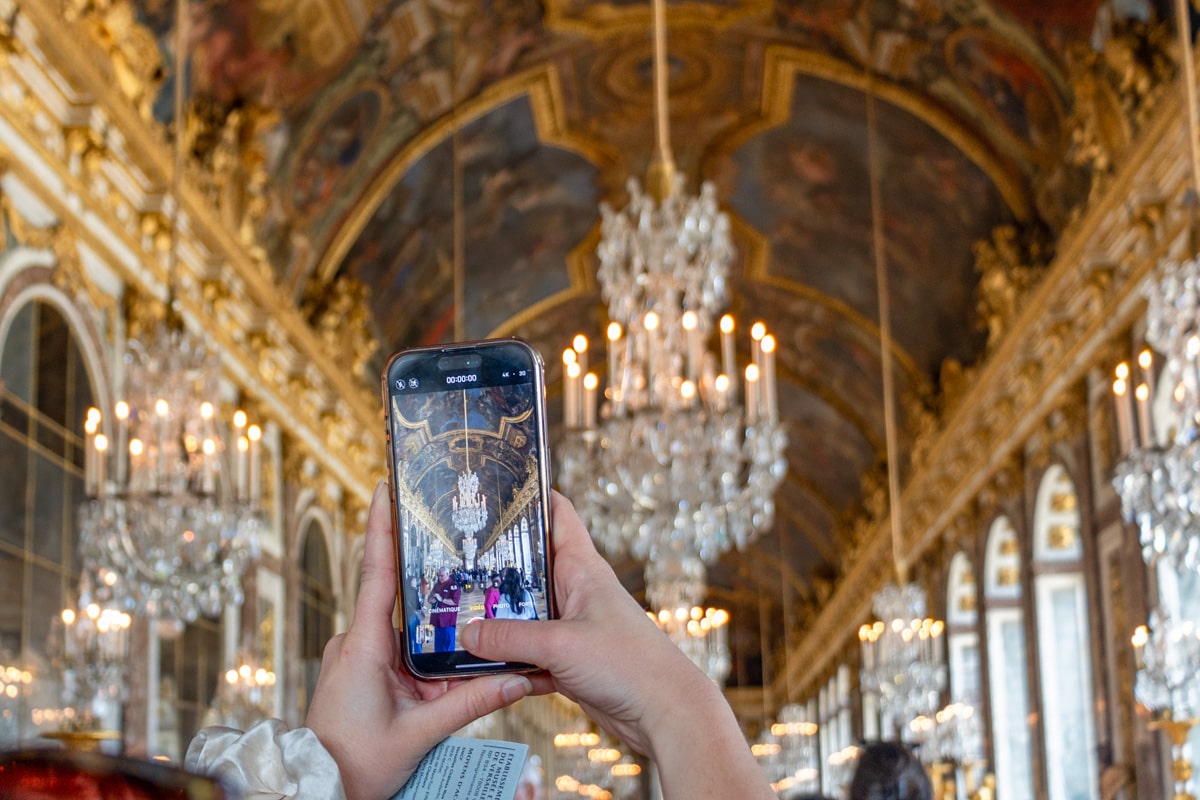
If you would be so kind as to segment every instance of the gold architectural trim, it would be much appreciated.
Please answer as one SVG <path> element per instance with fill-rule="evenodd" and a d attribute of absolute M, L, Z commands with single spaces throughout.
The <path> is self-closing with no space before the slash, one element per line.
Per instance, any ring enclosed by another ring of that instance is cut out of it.
<path fill-rule="evenodd" d="M 649 4 L 633 5 L 603 2 L 570 2 L 566 0 L 549 0 L 546 5 L 545 26 L 550 30 L 575 33 L 590 39 L 607 39 L 615 35 L 645 34 L 648 38 L 652 23 L 652 13 Z M 768 18 L 774 6 L 769 0 L 744 0 L 727 7 L 710 3 L 681 3 L 668 5 L 666 11 L 668 28 L 695 27 L 719 30 L 743 21 Z"/>

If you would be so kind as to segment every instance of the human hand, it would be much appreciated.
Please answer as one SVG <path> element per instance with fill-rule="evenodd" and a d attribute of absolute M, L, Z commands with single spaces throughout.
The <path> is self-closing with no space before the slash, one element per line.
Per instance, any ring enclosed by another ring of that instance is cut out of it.
<path fill-rule="evenodd" d="M 570 501 L 556 492 L 552 498 L 555 597 L 558 601 L 559 619 L 547 621 L 480 620 L 464 627 L 459 639 L 464 648 L 487 660 L 528 662 L 545 668 L 547 673 L 532 676 L 536 692 L 558 691 L 578 703 L 593 720 L 628 745 L 651 757 L 658 765 L 664 799 L 715 800 L 733 797 L 760 800 L 776 798 L 719 688 L 678 649 L 625 590 L 599 553 Z"/>
<path fill-rule="evenodd" d="M 512 703 L 533 689 L 528 678 L 518 675 L 498 675 L 451 682 L 424 682 L 404 671 L 400 649 L 405 643 L 390 621 L 396 603 L 397 577 L 387 484 L 382 480 L 375 490 L 368 515 L 360 588 L 353 621 L 348 632 L 334 637 L 325 648 L 320 675 L 305 722 L 337 762 L 348 800 L 392 797 L 411 776 L 426 753 L 447 736 L 476 719 Z"/>
<path fill-rule="evenodd" d="M 534 663 L 549 673 L 533 676 L 536 693 L 556 690 L 579 703 L 595 721 L 633 747 L 648 755 L 654 749 L 646 721 L 678 712 L 680 706 L 700 697 L 725 703 L 715 685 L 676 648 L 621 585 L 607 562 L 600 556 L 569 499 L 556 492 L 552 496 L 555 595 L 560 613 L 558 621 L 478 621 L 462 629 L 459 642 L 473 654 L 489 660 Z"/>

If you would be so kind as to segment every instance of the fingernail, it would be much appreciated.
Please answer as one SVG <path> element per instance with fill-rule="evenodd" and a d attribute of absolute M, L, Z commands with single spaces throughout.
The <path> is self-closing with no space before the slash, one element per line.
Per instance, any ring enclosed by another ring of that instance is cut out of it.
<path fill-rule="evenodd" d="M 501 693 L 504 700 L 509 703 L 513 702 L 529 694 L 532 690 L 532 683 L 527 677 L 517 675 L 507 680 L 501 687 Z"/>
<path fill-rule="evenodd" d="M 378 482 L 373 493 L 373 499 L 381 497 L 386 491 L 388 483 L 387 478 L 381 478 Z"/>
<path fill-rule="evenodd" d="M 470 650 L 476 647 L 479 642 L 479 636 L 478 623 L 474 624 L 469 624 L 463 627 L 459 634 L 460 641 L 466 649 Z"/>

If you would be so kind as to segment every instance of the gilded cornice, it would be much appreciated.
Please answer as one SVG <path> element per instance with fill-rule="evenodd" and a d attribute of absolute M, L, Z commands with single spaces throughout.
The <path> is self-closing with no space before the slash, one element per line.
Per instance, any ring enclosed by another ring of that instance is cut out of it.
<path fill-rule="evenodd" d="M 1104 192 L 1060 241 L 1058 251 L 1043 280 L 1029 295 L 1011 329 L 977 373 L 976 380 L 936 436 L 927 459 L 903 489 L 901 500 L 907 522 L 901 549 L 912 564 L 988 489 L 994 474 L 1004 469 L 1067 397 L 1078 398 L 1077 386 L 1104 358 L 1112 339 L 1130 328 L 1145 306 L 1139 289 L 1163 256 L 1176 256 L 1187 244 L 1188 220 L 1181 203 L 1168 203 L 1156 225 L 1146 225 L 1137 198 L 1182 198 L 1190 180 L 1182 109 L 1178 97 L 1166 97 Z M 871 594 L 893 576 L 889 527 L 885 518 L 859 552 L 803 641 L 788 654 L 785 674 L 776 681 L 774 697 L 783 698 L 782 687 L 793 687 L 801 696 L 810 692 L 838 650 L 829 644 L 846 639 L 870 611 Z"/>
<path fill-rule="evenodd" d="M 165 296 L 166 260 L 160 246 L 169 225 L 171 202 L 166 194 L 173 156 L 159 126 L 146 122 L 127 96 L 114 85 L 106 54 L 79 35 L 78 26 L 63 20 L 57 3 L 30 0 L 20 6 L 18 31 L 25 47 L 0 67 L 0 77 L 11 89 L 0 98 L 4 118 L 41 164 L 13 153 L 9 168 L 92 250 L 125 281 L 160 300 Z M 384 453 L 379 399 L 368 388 L 356 391 L 347 385 L 353 382 L 271 278 L 267 266 L 254 258 L 187 174 L 180 190 L 180 256 L 176 279 L 180 306 L 185 319 L 216 345 L 231 377 L 350 490 L 368 500 Z"/>

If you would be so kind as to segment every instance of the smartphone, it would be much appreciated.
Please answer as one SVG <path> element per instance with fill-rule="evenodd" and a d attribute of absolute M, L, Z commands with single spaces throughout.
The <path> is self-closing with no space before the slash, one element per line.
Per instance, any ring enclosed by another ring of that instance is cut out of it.
<path fill-rule="evenodd" d="M 438 679 L 498 672 L 532 671 L 533 664 L 481 660 L 459 647 L 458 631 L 479 618 L 549 619 L 555 614 L 549 529 L 549 487 L 543 362 L 537 351 L 522 339 L 506 338 L 406 349 L 389 358 L 383 374 L 383 394 L 394 529 L 397 533 L 397 567 L 405 664 L 419 678 Z"/>

